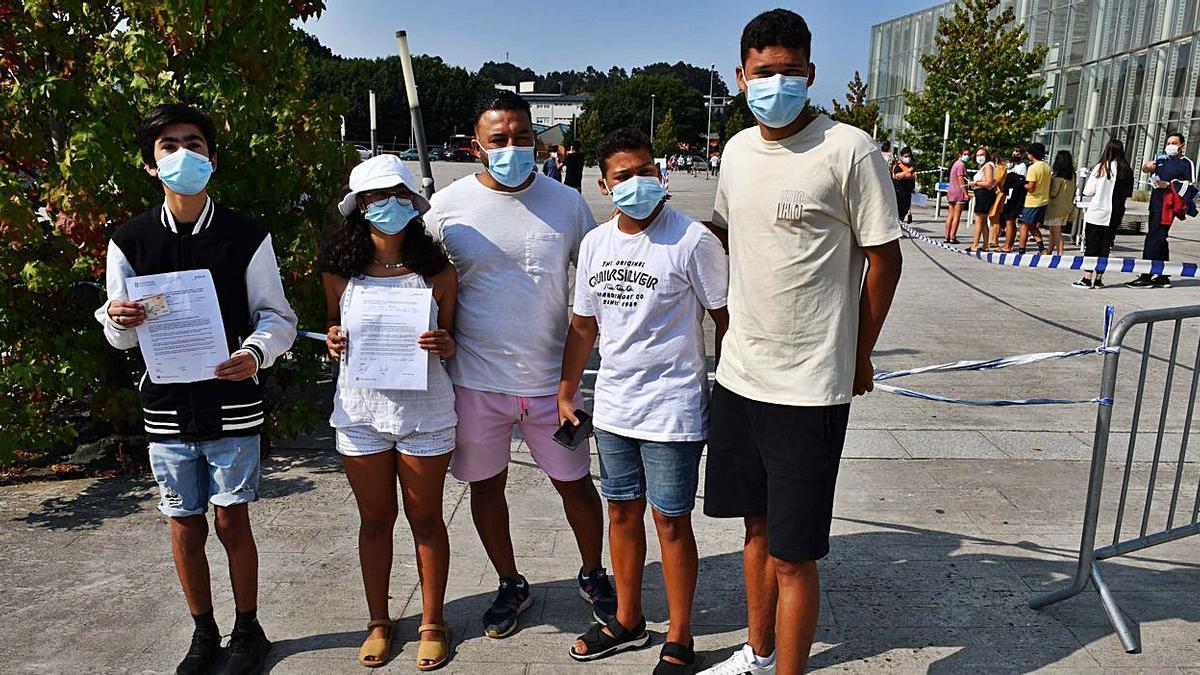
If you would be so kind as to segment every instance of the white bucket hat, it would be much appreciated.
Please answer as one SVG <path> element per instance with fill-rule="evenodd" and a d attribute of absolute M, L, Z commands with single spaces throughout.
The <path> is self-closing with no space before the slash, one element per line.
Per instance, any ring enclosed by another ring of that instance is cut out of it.
<path fill-rule="evenodd" d="M 423 215 L 431 209 L 427 199 L 421 194 L 419 185 L 412 173 L 396 155 L 382 154 L 368 159 L 360 163 L 352 169 L 349 179 L 349 193 L 343 197 L 338 206 L 343 216 L 347 216 L 357 208 L 356 197 L 358 193 L 392 187 L 403 184 L 413 195 L 411 199 L 414 207 Z"/>

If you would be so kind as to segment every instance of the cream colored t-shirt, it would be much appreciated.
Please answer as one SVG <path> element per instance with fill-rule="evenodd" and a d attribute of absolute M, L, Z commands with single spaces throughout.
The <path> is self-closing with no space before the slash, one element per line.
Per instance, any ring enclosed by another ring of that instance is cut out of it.
<path fill-rule="evenodd" d="M 735 393 L 755 401 L 798 406 L 822 406 L 846 403 L 851 399 L 855 370 L 860 296 L 864 267 L 862 248 L 886 244 L 901 237 L 894 192 L 885 162 L 868 134 L 820 115 L 798 133 L 780 142 L 764 141 L 757 126 L 744 130 L 727 142 L 713 215 L 714 224 L 728 229 L 730 250 L 729 329 L 723 343 L 716 381 Z"/>

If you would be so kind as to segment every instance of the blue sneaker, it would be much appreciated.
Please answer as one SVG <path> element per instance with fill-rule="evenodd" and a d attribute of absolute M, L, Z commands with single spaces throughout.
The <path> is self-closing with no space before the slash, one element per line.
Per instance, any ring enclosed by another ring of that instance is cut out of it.
<path fill-rule="evenodd" d="M 617 608 L 617 596 L 605 569 L 601 567 L 585 575 L 581 571 L 578 578 L 580 596 L 591 604 L 593 609 L 593 618 L 601 624 L 606 625 L 615 620 Z"/>
<path fill-rule="evenodd" d="M 517 626 L 519 614 L 528 609 L 533 604 L 527 580 L 519 574 L 516 580 L 501 579 L 497 595 L 491 606 L 484 614 L 483 621 L 485 628 L 485 635 L 491 638 L 498 639 L 506 637 L 514 632 Z"/>

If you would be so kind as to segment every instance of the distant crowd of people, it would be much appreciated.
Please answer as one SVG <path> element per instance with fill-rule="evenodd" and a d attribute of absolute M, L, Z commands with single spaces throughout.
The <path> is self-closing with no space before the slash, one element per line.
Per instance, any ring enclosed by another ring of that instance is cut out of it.
<path fill-rule="evenodd" d="M 982 145 L 973 153 L 964 146 L 950 168 L 947 188 L 948 210 L 944 225 L 944 243 L 961 244 L 957 236 L 963 212 L 973 201 L 974 233 L 969 251 L 1026 252 L 1031 238 L 1039 253 L 1064 254 L 1063 228 L 1076 217 L 1077 204 L 1084 209 L 1084 254 L 1090 257 L 1108 257 L 1111 253 L 1117 229 L 1125 217 L 1125 201 L 1133 196 L 1135 179 L 1122 142 L 1114 138 L 1107 143 L 1097 164 L 1088 172 L 1080 190 L 1073 155 L 1065 149 L 1056 153 L 1052 164 L 1046 161 L 1047 149 L 1041 142 L 1014 148 L 1001 162 L 1001 155 Z M 1150 174 L 1149 216 L 1142 258 L 1153 261 L 1169 260 L 1168 232 L 1174 221 L 1195 214 L 1195 164 L 1184 154 L 1185 140 L 1181 133 L 1169 132 L 1162 152 L 1140 166 L 1142 173 Z M 893 156 L 891 143 L 885 140 L 880 149 L 891 168 L 900 218 L 912 222 L 910 211 L 917 177 L 912 148 L 905 147 Z M 1169 288 L 1170 276 L 1146 273 L 1124 285 L 1133 288 Z M 1073 285 L 1091 289 L 1103 287 L 1103 273 L 1087 272 Z"/>

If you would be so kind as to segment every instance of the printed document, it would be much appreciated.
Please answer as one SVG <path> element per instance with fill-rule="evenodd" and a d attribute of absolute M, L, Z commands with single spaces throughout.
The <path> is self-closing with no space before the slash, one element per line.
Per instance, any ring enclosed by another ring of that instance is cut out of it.
<path fill-rule="evenodd" d="M 385 286 L 361 286 L 355 288 L 341 323 L 348 336 L 347 361 L 350 387 L 356 388 L 426 390 L 430 355 L 418 345 L 418 337 L 429 330 L 431 315 L 432 289 L 400 288 Z"/>
<path fill-rule="evenodd" d="M 126 287 L 130 300 L 144 302 L 147 309 L 145 322 L 136 328 L 140 346 L 151 381 L 158 384 L 191 382 L 213 379 L 215 368 L 230 357 L 214 283 L 210 270 L 191 270 L 127 278 Z"/>

